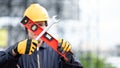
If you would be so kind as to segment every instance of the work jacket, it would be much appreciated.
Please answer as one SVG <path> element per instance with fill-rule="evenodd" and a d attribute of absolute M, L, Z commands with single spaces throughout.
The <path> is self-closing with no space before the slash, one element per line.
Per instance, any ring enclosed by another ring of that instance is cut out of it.
<path fill-rule="evenodd" d="M 13 56 L 12 54 L 12 50 L 13 46 L 8 48 L 6 51 L 0 51 L 0 68 L 20 68 L 18 67 L 23 68 L 38 68 L 38 60 L 40 64 L 40 68 L 83 68 L 79 61 L 74 58 L 76 57 L 73 57 L 72 62 L 66 62 L 61 60 L 61 56 L 57 53 L 50 47 L 45 43 L 43 43 L 43 44 L 39 49 L 39 51 L 35 50 L 35 52 L 31 55 L 26 55 L 28 54 L 23 55 Z M 39 55 L 39 59 L 37 58 L 37 54 Z"/>

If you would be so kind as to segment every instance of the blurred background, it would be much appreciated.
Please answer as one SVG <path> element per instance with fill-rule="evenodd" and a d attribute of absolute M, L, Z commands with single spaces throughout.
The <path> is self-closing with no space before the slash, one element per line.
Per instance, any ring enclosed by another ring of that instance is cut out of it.
<path fill-rule="evenodd" d="M 10 46 L 11 46 L 17 42 L 26 38 L 25 29 L 24 31 L 24 26 L 20 24 L 21 19 L 22 21 L 24 11 L 31 3 L 36 2 L 45 7 L 48 11 L 50 18 L 56 14 L 61 21 L 57 24 L 53 26 L 52 27 L 48 32 L 50 32 L 51 35 L 55 35 L 56 39 L 60 37 L 67 40 L 72 44 L 73 50 L 76 56 L 81 62 L 83 64 L 84 68 L 120 68 L 120 22 L 120 0 L 0 0 L 0 50 L 4 50 Z"/>

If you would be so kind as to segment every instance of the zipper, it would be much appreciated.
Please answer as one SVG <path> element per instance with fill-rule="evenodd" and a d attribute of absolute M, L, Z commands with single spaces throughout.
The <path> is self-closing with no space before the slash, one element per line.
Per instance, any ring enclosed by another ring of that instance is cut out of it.
<path fill-rule="evenodd" d="M 38 68 L 40 68 L 40 57 L 38 53 L 37 54 L 37 58 Z"/>

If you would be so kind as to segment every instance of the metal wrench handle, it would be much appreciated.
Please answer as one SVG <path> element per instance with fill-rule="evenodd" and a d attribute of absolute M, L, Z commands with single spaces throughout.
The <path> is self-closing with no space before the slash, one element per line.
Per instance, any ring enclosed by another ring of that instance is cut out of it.
<path fill-rule="evenodd" d="M 47 27 L 37 36 L 36 40 L 39 40 L 45 32 L 47 32 L 52 25 L 57 23 L 61 20 L 58 19 L 57 21 L 56 16 L 53 16 L 52 19 L 51 24 Z M 39 47 L 37 47 L 37 52 L 39 49 Z"/>

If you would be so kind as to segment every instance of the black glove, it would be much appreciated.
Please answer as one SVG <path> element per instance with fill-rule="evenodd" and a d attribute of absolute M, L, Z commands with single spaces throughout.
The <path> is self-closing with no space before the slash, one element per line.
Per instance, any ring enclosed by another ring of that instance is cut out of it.
<path fill-rule="evenodd" d="M 37 47 L 38 43 L 38 41 L 31 39 L 27 39 L 22 41 L 21 41 L 17 43 L 18 44 L 14 47 L 13 51 L 17 54 L 21 54 L 19 55 L 23 54 L 27 54 L 30 55 L 34 52 Z"/>

